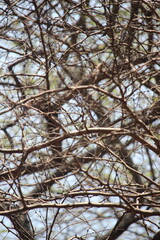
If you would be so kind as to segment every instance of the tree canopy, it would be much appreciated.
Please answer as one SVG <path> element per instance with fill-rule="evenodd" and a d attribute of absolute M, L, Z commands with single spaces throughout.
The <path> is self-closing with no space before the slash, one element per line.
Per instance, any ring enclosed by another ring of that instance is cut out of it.
<path fill-rule="evenodd" d="M 160 200 L 160 57 L 160 1 L 120 0 L 54 0 L 0 0 L 0 159 L 1 163 L 0 180 L 0 238 L 9 239 L 34 240 L 38 239 L 55 240 L 83 239 L 90 240 L 155 239 L 159 239 Z"/>

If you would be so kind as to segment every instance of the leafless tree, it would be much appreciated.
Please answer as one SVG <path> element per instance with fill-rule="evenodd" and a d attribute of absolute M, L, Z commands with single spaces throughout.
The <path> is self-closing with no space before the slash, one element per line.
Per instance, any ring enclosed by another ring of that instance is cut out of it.
<path fill-rule="evenodd" d="M 160 1 L 146 0 L 58 0 L 0 0 L 0 159 L 1 163 L 0 180 L 0 239 L 43 240 L 69 240 L 73 239 L 100 240 L 130 239 L 139 240 L 157 239 L 159 235 L 160 201 L 160 58 L 159 52 L 160 48 Z"/>

